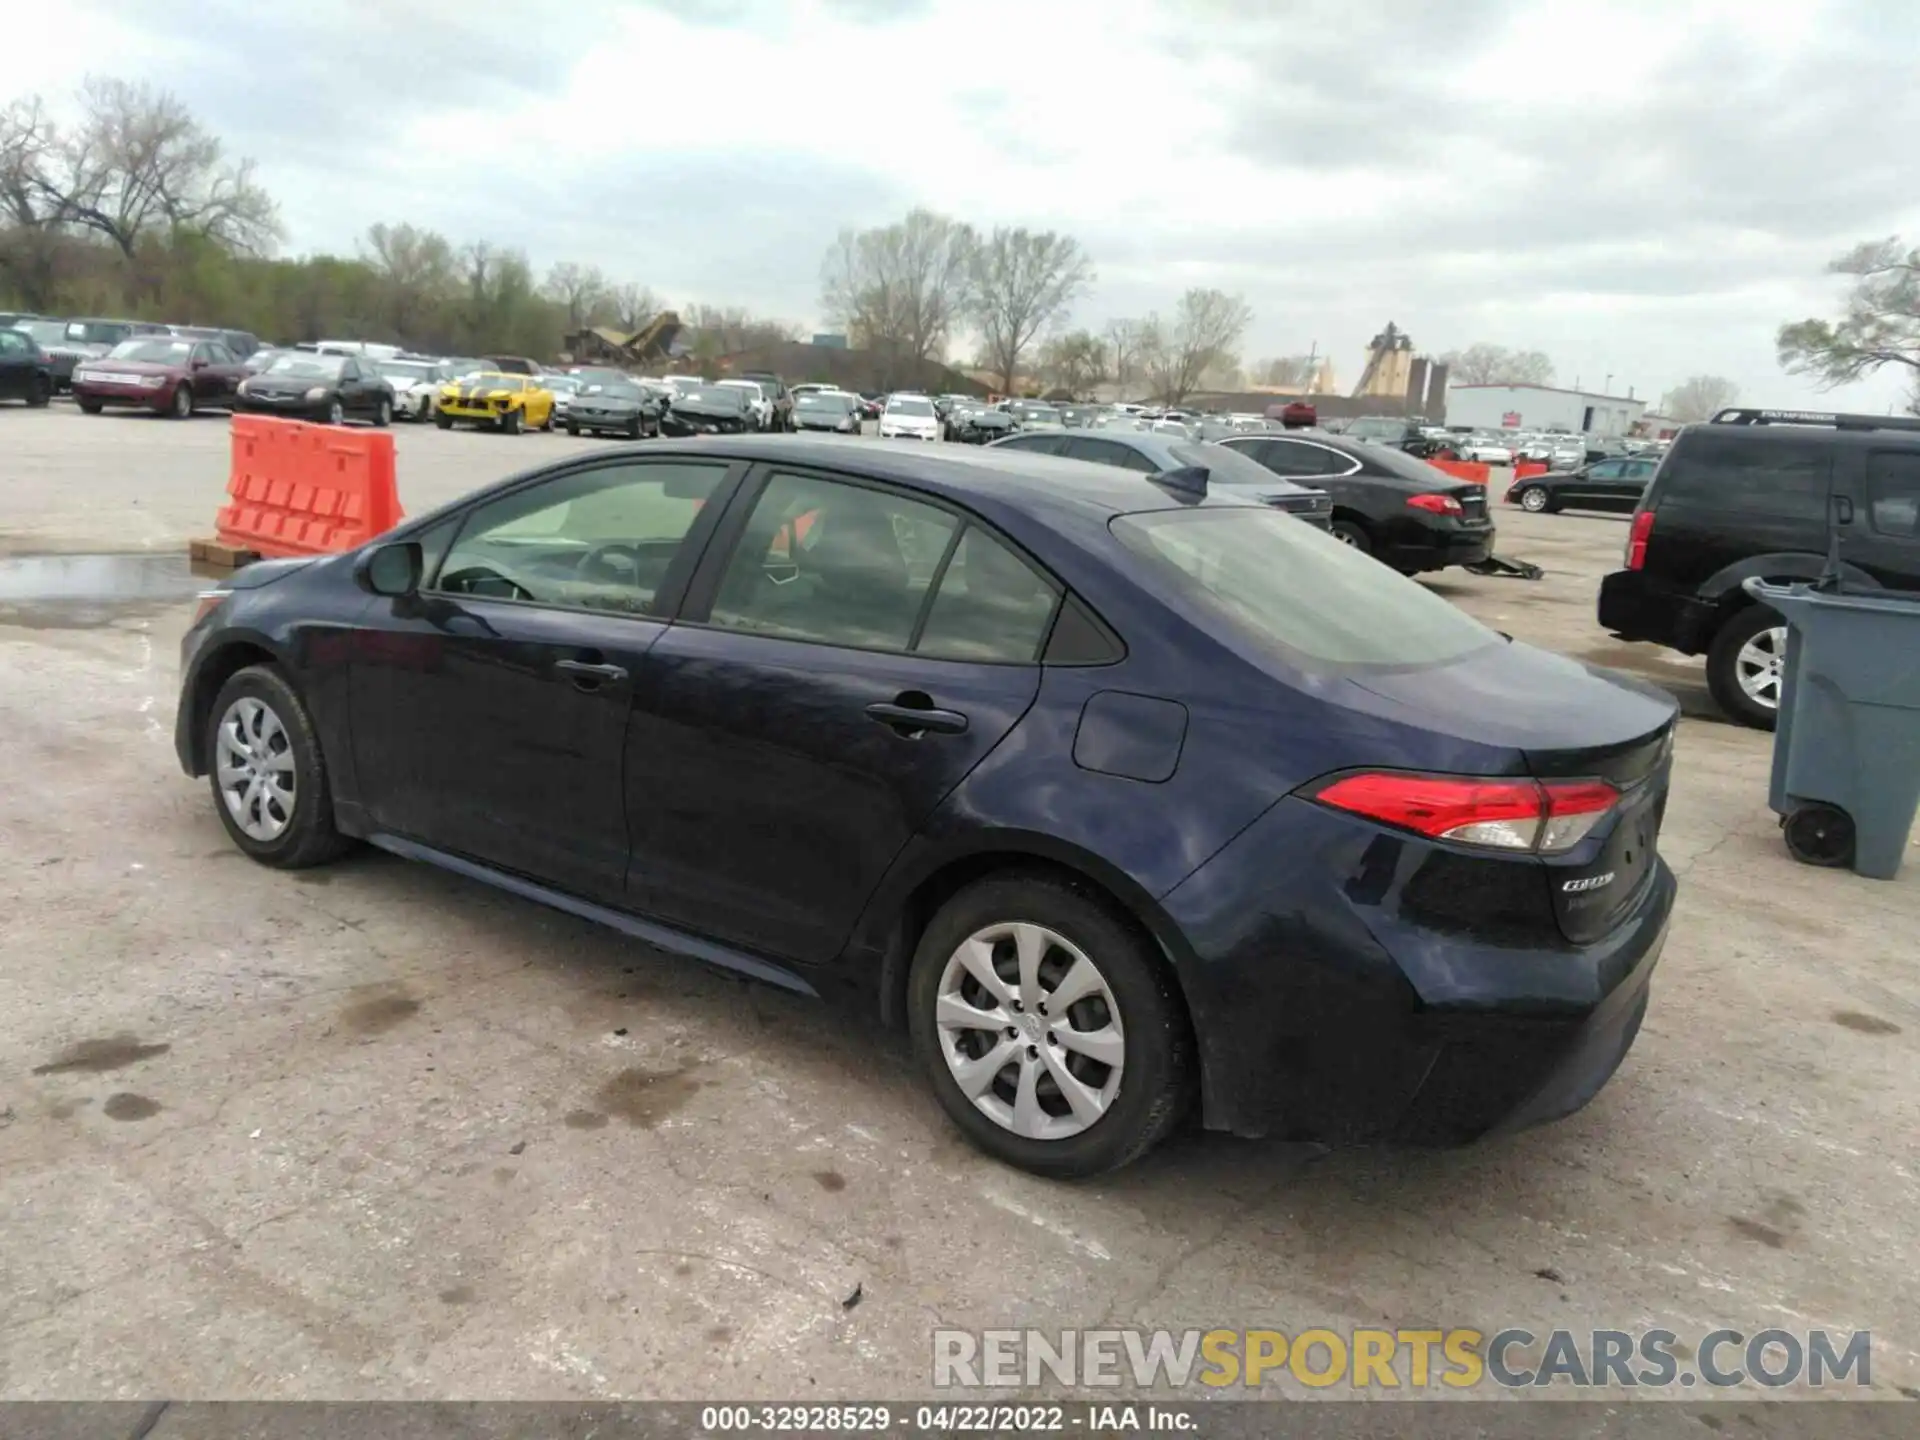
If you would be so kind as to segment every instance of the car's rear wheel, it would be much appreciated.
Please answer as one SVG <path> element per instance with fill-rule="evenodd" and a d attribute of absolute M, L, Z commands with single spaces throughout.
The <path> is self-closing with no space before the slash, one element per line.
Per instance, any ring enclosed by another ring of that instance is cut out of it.
<path fill-rule="evenodd" d="M 25 403 L 32 408 L 43 408 L 50 404 L 54 389 L 52 382 L 41 376 L 36 376 L 31 384 Z"/>
<path fill-rule="evenodd" d="M 1749 604 L 1726 621 L 1715 636 L 1708 653 L 1707 680 L 1714 699 L 1730 718 L 1750 727 L 1770 730 L 1775 727 L 1784 673 L 1787 627 L 1781 616 L 1768 606 Z"/>
<path fill-rule="evenodd" d="M 184 420 L 192 416 L 194 408 L 194 396 L 190 385 L 183 382 L 176 386 L 170 403 L 169 412 L 172 418 Z"/>
<path fill-rule="evenodd" d="M 571 437 L 578 437 L 581 433 L 580 426 L 576 423 L 569 421 L 566 425 L 566 432 Z"/>
<path fill-rule="evenodd" d="M 97 399 L 82 398 L 77 401 L 79 407 L 84 414 L 97 415 L 102 413 L 104 408 L 103 403 Z"/>
<path fill-rule="evenodd" d="M 210 711 L 206 746 L 209 780 L 217 812 L 231 839 L 250 858 L 278 868 L 304 868 L 336 858 L 352 844 L 335 826 L 324 760 L 312 722 L 297 692 L 277 668 L 259 664 L 237 671 L 222 687 Z"/>
<path fill-rule="evenodd" d="M 917 1054 L 944 1109 L 977 1146 L 1004 1162 L 1047 1176 L 1072 1179 L 1126 1165 L 1164 1138 L 1183 1116 L 1192 1090 L 1192 1044 L 1180 998 L 1147 941 L 1105 905 L 1060 881 L 1037 876 L 979 881 L 945 904 L 920 938 L 909 979 L 910 1022 Z"/>
<path fill-rule="evenodd" d="M 1373 548 L 1370 536 L 1362 526 L 1350 520 L 1334 520 L 1330 526 L 1330 533 L 1340 542 L 1367 554 L 1371 554 Z"/>
<path fill-rule="evenodd" d="M 1550 494 L 1541 486 L 1529 486 L 1520 493 L 1519 502 L 1522 509 L 1534 513 L 1542 513 L 1552 508 Z"/>

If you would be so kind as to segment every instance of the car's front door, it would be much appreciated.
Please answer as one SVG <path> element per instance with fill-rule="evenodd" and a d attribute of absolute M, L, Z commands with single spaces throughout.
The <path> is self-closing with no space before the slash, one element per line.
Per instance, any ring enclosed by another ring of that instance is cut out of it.
<path fill-rule="evenodd" d="M 479 504 L 422 540 L 429 549 L 426 583 L 418 595 L 374 602 L 355 637 L 350 702 L 356 789 L 375 829 L 467 856 L 572 892 L 618 904 L 623 897 L 628 849 L 622 779 L 629 709 L 648 684 L 646 661 L 685 585 L 731 477 L 725 461 L 622 458 L 581 466 Z"/>
<path fill-rule="evenodd" d="M 1636 508 L 1656 468 L 1656 462 L 1648 459 L 1634 458 L 1618 462 L 1620 469 L 1617 479 L 1602 486 L 1596 486 L 1597 503 L 1607 511 L 1630 513 Z"/>
<path fill-rule="evenodd" d="M 993 532 L 955 511 L 870 483 L 783 467 L 759 473 L 738 496 L 697 576 L 682 617 L 649 653 L 650 688 L 636 706 L 626 752 L 633 905 L 667 922 L 782 959 L 816 964 L 834 956 L 887 867 L 939 803 L 1010 731 L 1033 702 L 1040 679 L 1037 658 L 1058 599 L 1056 587 Z"/>
<path fill-rule="evenodd" d="M 23 332 L 11 329 L 0 329 L 0 399 L 23 399 L 29 396 L 37 366 L 37 347 L 30 337 Z"/>

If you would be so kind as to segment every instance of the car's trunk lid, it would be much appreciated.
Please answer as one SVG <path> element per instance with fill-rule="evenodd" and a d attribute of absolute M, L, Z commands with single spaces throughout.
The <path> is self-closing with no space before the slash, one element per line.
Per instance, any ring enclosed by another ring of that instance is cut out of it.
<path fill-rule="evenodd" d="M 1673 728 L 1679 708 L 1668 694 L 1638 680 L 1519 643 L 1491 645 L 1451 663 L 1349 676 L 1351 685 L 1388 705 L 1386 716 L 1464 742 L 1454 751 L 1461 766 L 1489 763 L 1488 745 L 1512 758 L 1504 773 L 1525 772 L 1542 781 L 1601 779 L 1618 789 L 1621 800 L 1594 833 L 1564 855 L 1543 857 L 1544 883 L 1550 883 L 1556 916 L 1568 941 L 1586 944 L 1608 933 L 1653 875 L 1657 838 L 1666 800 Z"/>

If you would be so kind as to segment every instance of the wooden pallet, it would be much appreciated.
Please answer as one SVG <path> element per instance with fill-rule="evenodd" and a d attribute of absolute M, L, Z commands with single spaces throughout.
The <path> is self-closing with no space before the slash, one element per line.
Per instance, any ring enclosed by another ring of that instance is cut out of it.
<path fill-rule="evenodd" d="M 197 539 L 190 542 L 189 549 L 190 563 L 195 563 L 218 569 L 238 569 L 262 558 L 258 552 L 228 545 L 216 540 Z"/>

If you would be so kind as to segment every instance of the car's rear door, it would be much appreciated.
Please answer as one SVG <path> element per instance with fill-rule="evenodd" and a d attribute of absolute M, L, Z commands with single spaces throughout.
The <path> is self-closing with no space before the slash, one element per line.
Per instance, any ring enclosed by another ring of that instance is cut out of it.
<path fill-rule="evenodd" d="M 1038 655 L 1058 599 L 1056 587 L 989 530 L 947 505 L 827 469 L 763 466 L 736 497 L 693 583 L 682 616 L 649 653 L 650 684 L 634 709 L 626 749 L 627 814 L 632 843 L 629 904 L 674 925 L 781 959 L 818 964 L 837 954 L 876 884 L 928 815 L 1017 724 L 1039 690 Z"/>
<path fill-rule="evenodd" d="M 629 709 L 650 683 L 646 662 L 684 588 L 735 473 L 725 461 L 619 456 L 568 469 L 482 503 L 427 535 L 427 580 L 419 595 L 375 601 L 354 638 L 349 702 L 356 791 L 375 829 L 485 862 L 576 894 L 618 903 L 624 897 L 628 847 L 623 781 Z"/>

